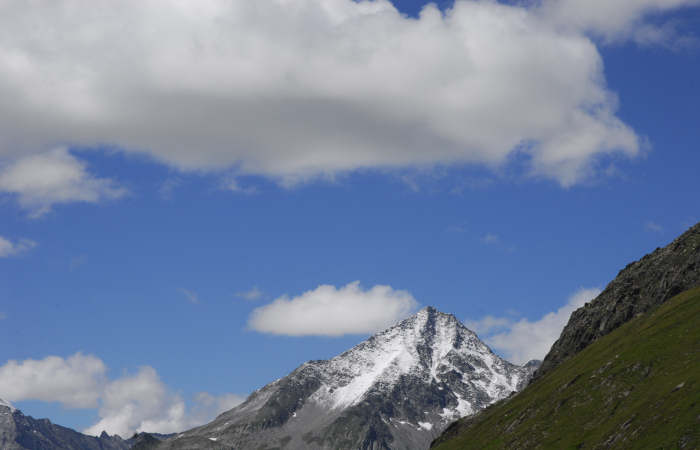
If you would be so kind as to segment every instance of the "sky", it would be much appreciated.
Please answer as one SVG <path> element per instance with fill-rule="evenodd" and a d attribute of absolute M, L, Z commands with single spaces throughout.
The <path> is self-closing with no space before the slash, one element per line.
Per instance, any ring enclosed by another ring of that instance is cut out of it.
<path fill-rule="evenodd" d="M 700 2 L 692 0 L 543 0 L 539 2 L 443 1 L 428 5 L 420 1 L 283 0 L 178 2 L 173 0 L 109 1 L 63 0 L 30 7 L 23 1 L 0 2 L 0 301 L 0 396 L 27 414 L 90 433 L 175 432 L 203 423 L 308 360 L 330 358 L 428 305 L 455 315 L 505 358 L 519 364 L 545 355 L 573 310 L 591 299 L 628 263 L 669 242 L 700 219 L 700 114 Z"/>

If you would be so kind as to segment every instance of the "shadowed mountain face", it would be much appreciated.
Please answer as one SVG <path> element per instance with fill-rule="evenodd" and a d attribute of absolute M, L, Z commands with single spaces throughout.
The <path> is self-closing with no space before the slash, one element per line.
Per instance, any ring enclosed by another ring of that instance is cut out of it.
<path fill-rule="evenodd" d="M 553 345 L 534 377 L 537 378 L 551 370 L 565 360 L 583 349 L 597 339 L 609 333 L 634 317 L 656 307 L 677 294 L 700 285 L 700 222 L 692 227 L 666 247 L 657 249 L 640 260 L 626 266 L 598 297 L 573 313 L 570 318 L 560 337 Z"/>
<path fill-rule="evenodd" d="M 330 360 L 305 363 L 287 376 L 270 384 L 255 392 L 241 405 L 222 414 L 209 424 L 180 434 L 159 444 L 158 449 L 250 448 L 321 449 L 409 449 L 424 448 L 453 420 L 475 412 L 523 387 L 530 378 L 533 368 L 516 366 L 501 359 L 453 316 L 441 313 L 432 308 L 425 308 L 410 318 L 372 337 L 346 352 Z"/>

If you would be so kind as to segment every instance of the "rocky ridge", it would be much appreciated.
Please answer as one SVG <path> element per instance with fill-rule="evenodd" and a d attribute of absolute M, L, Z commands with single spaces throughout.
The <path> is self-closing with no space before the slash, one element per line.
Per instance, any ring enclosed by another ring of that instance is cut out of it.
<path fill-rule="evenodd" d="M 583 349 L 597 339 L 607 334 L 637 316 L 646 313 L 679 293 L 700 285 L 700 222 L 692 227 L 664 248 L 659 248 L 623 269 L 598 297 L 573 313 L 558 339 L 553 345 L 534 377 L 538 378 Z"/>

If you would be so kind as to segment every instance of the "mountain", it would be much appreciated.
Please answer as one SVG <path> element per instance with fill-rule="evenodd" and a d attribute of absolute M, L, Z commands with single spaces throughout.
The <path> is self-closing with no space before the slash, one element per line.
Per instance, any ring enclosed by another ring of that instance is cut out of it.
<path fill-rule="evenodd" d="M 7 450 L 141 450 L 173 435 L 139 433 L 126 441 L 117 435 L 111 436 L 104 432 L 99 437 L 89 436 L 68 428 L 51 423 L 48 419 L 36 419 L 25 415 L 14 407 L 8 402 L 0 399 L 0 449 Z"/>
<path fill-rule="evenodd" d="M 53 424 L 47 419 L 36 419 L 25 415 L 10 404 L 0 399 L 0 448 L 4 450 L 53 450 L 57 449 L 66 450 L 126 450 L 131 447 L 128 442 L 123 440 L 118 436 L 110 436 L 104 433 L 99 437 L 88 436 L 71 429 Z"/>
<path fill-rule="evenodd" d="M 558 339 L 553 345 L 534 377 L 539 378 L 565 360 L 576 354 L 592 342 L 607 334 L 629 320 L 654 308 L 679 293 L 700 285 L 700 222 L 692 227 L 664 248 L 659 248 L 623 269 L 598 297 L 573 313 Z"/>
<path fill-rule="evenodd" d="M 425 448 L 453 420 L 468 415 L 512 394 L 526 385 L 536 364 L 525 367 L 516 366 L 500 358 L 454 317 L 429 307 L 396 325 L 375 335 L 346 352 L 329 360 L 307 362 L 288 375 L 256 391 L 242 404 L 222 414 L 209 424 L 184 432 L 157 445 L 158 449 L 190 449 L 223 448 L 248 449 L 410 449 Z"/>
<path fill-rule="evenodd" d="M 449 427 L 433 445 L 434 450 L 563 448 L 590 449 L 625 448 L 654 449 L 700 449 L 700 326 L 700 287 L 676 296 L 654 310 L 629 321 L 547 372 L 521 392 Z"/>

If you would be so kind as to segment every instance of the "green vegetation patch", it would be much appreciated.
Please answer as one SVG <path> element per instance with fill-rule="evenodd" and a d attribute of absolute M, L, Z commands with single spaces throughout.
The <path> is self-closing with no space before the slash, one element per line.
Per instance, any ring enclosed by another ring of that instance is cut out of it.
<path fill-rule="evenodd" d="M 664 449 L 671 448 L 700 449 L 700 287 L 672 298 L 656 309 L 632 320 L 593 343 L 513 397 L 493 405 L 475 416 L 463 419 L 450 426 L 432 446 L 438 450 L 463 449 L 523 449 L 528 448 L 561 449 L 617 448 Z"/>

